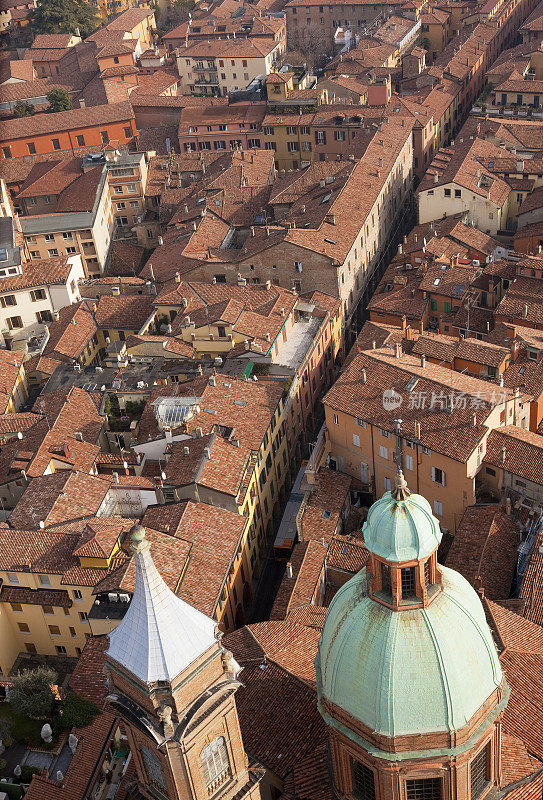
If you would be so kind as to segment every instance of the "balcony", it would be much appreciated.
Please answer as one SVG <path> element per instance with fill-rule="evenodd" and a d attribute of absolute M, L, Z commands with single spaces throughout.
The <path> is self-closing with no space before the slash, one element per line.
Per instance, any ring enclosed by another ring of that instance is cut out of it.
<path fill-rule="evenodd" d="M 219 82 L 217 77 L 211 77 L 207 79 L 202 76 L 195 79 L 194 86 L 207 85 L 212 85 L 217 86 Z"/>
<path fill-rule="evenodd" d="M 217 71 L 217 67 L 214 65 L 195 64 L 192 68 L 195 71 Z"/>
<path fill-rule="evenodd" d="M 210 797 L 216 792 L 219 787 L 223 785 L 226 781 L 230 780 L 231 776 L 229 767 L 225 767 L 207 786 L 208 796 Z"/>

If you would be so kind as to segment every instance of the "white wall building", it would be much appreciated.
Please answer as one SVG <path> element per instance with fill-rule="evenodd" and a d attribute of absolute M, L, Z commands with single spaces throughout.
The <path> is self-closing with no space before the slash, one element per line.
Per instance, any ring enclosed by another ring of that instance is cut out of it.
<path fill-rule="evenodd" d="M 274 71 L 281 52 L 281 43 L 271 39 L 234 39 L 199 41 L 177 50 L 177 65 L 183 86 L 182 93 L 207 94 L 217 96 L 226 96 L 228 92 L 245 89 L 250 82 L 260 76 L 264 77 Z"/>

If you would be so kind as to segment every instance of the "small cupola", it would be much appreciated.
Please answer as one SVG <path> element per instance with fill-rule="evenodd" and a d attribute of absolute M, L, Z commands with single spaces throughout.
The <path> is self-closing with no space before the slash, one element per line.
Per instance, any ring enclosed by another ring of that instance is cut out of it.
<path fill-rule="evenodd" d="M 442 536 L 440 526 L 427 500 L 420 495 L 411 493 L 401 469 L 397 470 L 393 489 L 386 493 L 371 507 L 363 530 L 366 546 L 370 553 L 367 572 L 371 573 L 369 592 L 372 599 L 394 610 L 409 608 L 426 607 L 440 591 L 442 586 L 442 574 L 437 562 L 437 550 Z"/>

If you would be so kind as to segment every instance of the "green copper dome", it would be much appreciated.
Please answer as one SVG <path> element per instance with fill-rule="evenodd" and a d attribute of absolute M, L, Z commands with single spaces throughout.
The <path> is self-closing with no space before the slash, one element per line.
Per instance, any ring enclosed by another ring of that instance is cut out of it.
<path fill-rule="evenodd" d="M 396 484 L 392 492 L 387 492 L 370 507 L 363 531 L 366 546 L 370 552 L 388 561 L 395 562 L 425 559 L 440 545 L 442 535 L 438 520 L 434 517 L 429 502 L 419 494 L 410 494 L 401 473 L 396 478 Z"/>
<path fill-rule="evenodd" d="M 458 730 L 465 726 L 504 679 L 498 656 L 478 595 L 461 575 L 443 567 L 443 590 L 427 607 L 395 612 L 369 597 L 366 571 L 362 570 L 340 589 L 330 603 L 315 662 L 319 700 L 326 698 L 372 730 L 385 736 L 395 737 L 409 734 Z M 436 545 L 431 538 L 438 535 L 431 524 L 428 503 L 414 495 L 398 513 L 399 521 L 390 520 L 390 495 L 386 496 L 371 508 L 367 529 L 373 537 L 370 548 L 387 558 L 408 552 L 408 558 L 426 556 Z M 385 544 L 381 545 L 376 526 L 379 519 L 384 521 Z M 390 531 L 396 531 L 401 538 L 401 546 L 394 547 Z M 418 537 L 413 530 L 413 519 L 423 527 Z"/>

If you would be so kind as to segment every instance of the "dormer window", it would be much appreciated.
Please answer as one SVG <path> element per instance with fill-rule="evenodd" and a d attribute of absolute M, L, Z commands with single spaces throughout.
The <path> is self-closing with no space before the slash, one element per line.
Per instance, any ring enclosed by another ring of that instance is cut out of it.
<path fill-rule="evenodd" d="M 401 577 L 402 599 L 406 599 L 416 597 L 415 567 L 401 568 Z"/>

